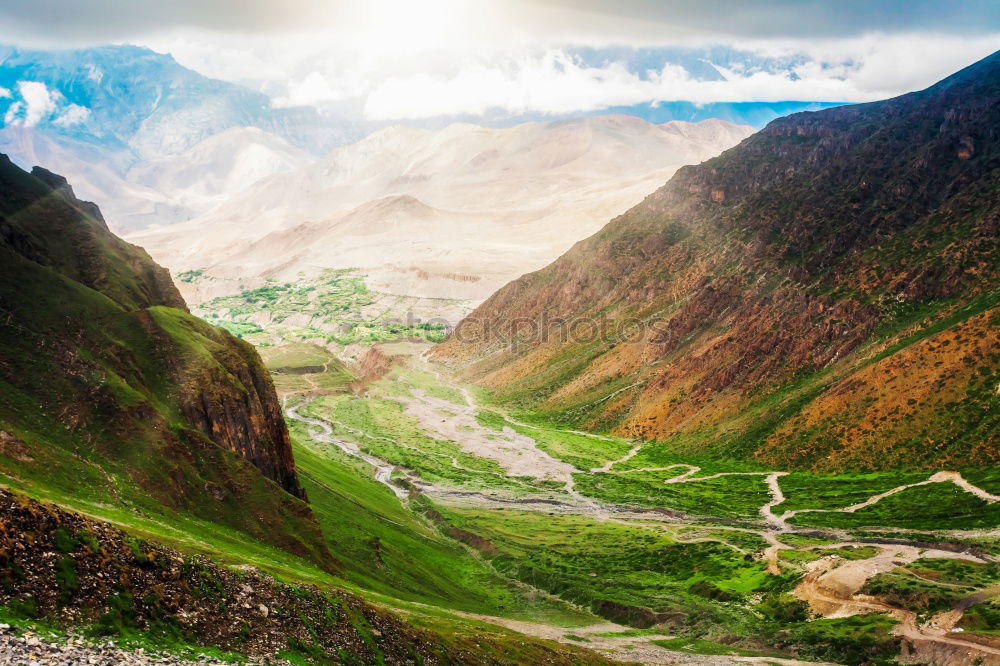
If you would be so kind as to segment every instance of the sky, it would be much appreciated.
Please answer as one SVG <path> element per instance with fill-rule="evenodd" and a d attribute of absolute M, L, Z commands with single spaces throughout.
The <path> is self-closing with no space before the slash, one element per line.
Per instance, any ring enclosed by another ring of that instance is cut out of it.
<path fill-rule="evenodd" d="M 270 95 L 275 106 L 308 105 L 351 112 L 368 121 L 415 120 L 438 117 L 541 116 L 591 112 L 605 108 L 682 101 L 698 104 L 783 101 L 860 102 L 881 99 L 924 87 L 1000 48 L 1000 3 L 996 0 L 953 0 L 949 2 L 856 0 L 661 1 L 647 0 L 215 0 L 0 0 L 0 42 L 35 48 L 64 48 L 128 42 L 171 53 L 181 64 L 209 76 L 247 85 Z"/>

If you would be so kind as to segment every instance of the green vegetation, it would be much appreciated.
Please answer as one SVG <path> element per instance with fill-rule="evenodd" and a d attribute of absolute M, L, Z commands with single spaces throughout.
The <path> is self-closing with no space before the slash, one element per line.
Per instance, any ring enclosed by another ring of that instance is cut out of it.
<path fill-rule="evenodd" d="M 930 476 L 931 472 L 923 471 L 900 471 L 887 473 L 829 475 L 820 475 L 798 472 L 793 472 L 781 478 L 781 486 L 786 500 L 775 509 L 780 512 L 803 509 L 839 509 L 863 502 L 873 496 L 902 485 L 924 481 Z"/>
<path fill-rule="evenodd" d="M 430 437 L 424 433 L 414 418 L 409 416 L 398 402 L 372 397 L 362 399 L 348 395 L 322 396 L 307 406 L 303 413 L 326 419 L 333 425 L 337 436 L 357 442 L 365 452 L 410 471 L 425 480 L 459 487 L 502 488 L 514 491 L 530 492 L 533 479 L 509 477 L 496 462 L 465 453 L 457 443 Z"/>
<path fill-rule="evenodd" d="M 650 641 L 654 644 L 675 651 L 693 654 L 729 656 L 784 656 L 779 653 L 744 649 L 739 647 L 691 637 L 677 637 L 671 639 Z"/>
<path fill-rule="evenodd" d="M 176 274 L 177 279 L 183 282 L 190 283 L 196 282 L 201 277 L 205 274 L 203 269 L 195 269 L 180 272 Z"/>
<path fill-rule="evenodd" d="M 885 526 L 921 530 L 991 528 L 1000 525 L 1000 503 L 990 504 L 950 483 L 935 483 L 901 491 L 853 513 L 823 512 L 802 513 L 793 517 L 790 522 L 797 525 L 809 525 L 842 528 L 856 528 L 876 526 Z"/>
<path fill-rule="evenodd" d="M 366 344 L 403 339 L 415 339 L 436 342 L 443 340 L 447 332 L 444 323 L 423 321 L 404 321 L 397 318 L 405 308 L 399 297 L 370 291 L 366 285 L 365 276 L 353 269 L 326 270 L 314 277 L 301 277 L 293 282 L 269 284 L 234 295 L 215 298 L 199 305 L 195 311 L 211 323 L 223 327 L 261 347 L 278 342 L 295 342 L 316 341 L 331 345 Z M 201 277 L 201 272 L 190 279 Z"/>
<path fill-rule="evenodd" d="M 888 616 L 875 614 L 854 616 L 841 619 L 822 619 L 790 625 L 787 629 L 786 638 L 780 639 L 780 644 L 796 646 L 803 657 L 845 664 L 867 664 L 888 666 L 895 663 L 900 650 L 900 639 L 891 634 L 896 622 Z"/>
<path fill-rule="evenodd" d="M 329 392 L 346 391 L 353 376 L 344 363 L 339 360 L 324 348 L 312 343 L 280 343 L 276 345 L 260 348 L 262 360 L 271 372 L 271 377 L 279 394 L 303 393 L 313 390 Z"/>
<path fill-rule="evenodd" d="M 478 613 L 501 614 L 526 619 L 578 623 L 584 617 L 566 606 L 541 599 L 529 601 L 513 586 L 467 552 L 458 542 L 442 534 L 426 519 L 403 506 L 392 492 L 371 478 L 371 469 L 367 464 L 342 452 L 337 448 L 309 440 L 298 423 L 293 421 L 295 459 L 328 543 L 344 564 L 346 579 L 365 589 L 389 597 Z"/>
<path fill-rule="evenodd" d="M 141 629 L 127 620 L 121 602 L 129 602 L 118 597 L 112 597 L 112 608 L 97 622 L 74 628 L 77 641 L 81 633 L 91 642 L 98 645 L 112 638 L 117 647 L 127 650 L 142 650 L 149 655 L 164 654 L 183 659 L 194 660 L 205 657 L 232 663 L 244 663 L 248 660 L 245 655 L 192 642 L 162 625 Z M 37 618 L 34 613 L 25 610 L 24 604 L 11 603 L 0 607 L 0 622 L 9 625 L 15 634 L 24 636 L 27 632 L 58 644 L 68 641 L 67 628 L 56 624 L 51 621 Z"/>
<path fill-rule="evenodd" d="M 664 472 L 649 472 L 582 474 L 574 475 L 577 489 L 586 495 L 612 503 L 626 504 L 652 508 L 667 508 L 697 516 L 735 518 L 759 520 L 759 507 L 768 501 L 769 496 L 763 476 L 723 476 L 703 481 L 666 484 L 665 480 L 684 472 L 685 467 Z"/>
<path fill-rule="evenodd" d="M 564 461 L 585 472 L 603 465 L 607 462 L 619 459 L 631 449 L 634 444 L 629 440 L 611 437 L 598 438 L 557 429 L 543 421 L 532 420 L 529 426 L 519 425 L 506 420 L 501 424 L 497 423 L 495 412 L 485 411 L 477 417 L 484 426 L 496 429 L 497 425 L 504 425 L 512 428 L 517 432 L 535 440 L 539 448 L 553 457 Z"/>
<path fill-rule="evenodd" d="M 542 588 L 576 604 L 590 608 L 606 617 L 647 624 L 666 623 L 691 629 L 714 622 L 736 627 L 751 621 L 741 606 L 752 593 L 767 589 L 769 583 L 763 565 L 721 543 L 680 543 L 667 531 L 653 527 L 596 522 L 588 517 L 509 510 L 439 508 L 450 524 L 480 537 L 491 545 L 483 552 L 495 568 L 532 586 Z"/>
<path fill-rule="evenodd" d="M 868 581 L 862 592 L 878 596 L 894 606 L 914 610 L 924 617 L 952 609 L 980 588 L 1000 585 L 1000 566 L 996 563 L 983 564 L 953 559 L 921 559 L 909 565 L 875 577 Z M 992 629 L 1000 629 L 1000 625 L 995 625 Z"/>

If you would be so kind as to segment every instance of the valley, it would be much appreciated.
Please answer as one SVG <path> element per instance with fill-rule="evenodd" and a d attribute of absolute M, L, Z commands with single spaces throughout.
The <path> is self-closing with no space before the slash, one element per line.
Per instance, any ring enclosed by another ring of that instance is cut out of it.
<path fill-rule="evenodd" d="M 527 413 L 510 413 L 427 358 L 427 343 L 381 343 L 379 353 L 393 360 L 383 376 L 357 393 L 325 383 L 323 372 L 301 374 L 311 385 L 282 392 L 300 466 L 315 504 L 322 473 L 309 468 L 319 458 L 339 461 L 380 491 L 384 504 L 457 543 L 514 590 L 563 607 L 566 619 L 511 599 L 488 613 L 438 598 L 433 603 L 529 634 L 595 649 L 620 660 L 641 652 L 644 663 L 675 663 L 678 649 L 706 663 L 747 662 L 791 663 L 796 658 L 849 664 L 860 658 L 891 661 L 902 649 L 919 655 L 971 650 L 989 664 L 1000 652 L 982 628 L 980 617 L 991 617 L 997 586 L 996 558 L 1000 553 L 1000 475 L 993 471 L 883 473 L 833 476 L 761 468 L 743 463 L 670 456 L 655 444 L 561 429 Z M 390 552 L 393 539 L 380 536 L 380 552 Z M 354 576 L 370 575 L 362 565 Z"/>
<path fill-rule="evenodd" d="M 90 663 L 174 661 L 307 665 L 583 666 L 607 664 L 1000 666 L 1000 142 L 1000 51 L 916 93 L 778 118 L 759 131 L 717 119 L 658 123 L 615 113 L 481 125 L 443 116 L 425 126 L 383 126 L 352 144 L 354 129 L 335 120 L 349 103 L 297 107 L 250 87 L 207 78 L 146 47 L 116 46 L 47 53 L 6 49 L 0 142 L 23 158 L 60 160 L 82 175 L 82 190 L 116 199 L 109 219 L 60 175 L 0 154 L 0 663 L 71 653 Z M 698 66 L 721 87 L 736 76 L 759 83 L 765 71 L 709 67 Z"/>

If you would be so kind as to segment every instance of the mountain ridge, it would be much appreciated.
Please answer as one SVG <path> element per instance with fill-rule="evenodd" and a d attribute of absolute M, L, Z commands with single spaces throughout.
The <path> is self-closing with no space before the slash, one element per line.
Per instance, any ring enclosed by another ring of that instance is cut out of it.
<path fill-rule="evenodd" d="M 0 250 L 5 266 L 0 282 L 0 425 L 6 445 L 0 453 L 0 472 L 10 485 L 76 501 L 138 506 L 151 513 L 178 512 L 217 522 L 335 570 L 337 564 L 327 551 L 296 474 L 289 438 L 273 384 L 254 347 L 191 316 L 168 275 L 144 251 L 112 235 L 95 205 L 77 200 L 65 179 L 39 167 L 29 174 L 0 157 Z"/>
<path fill-rule="evenodd" d="M 465 368 L 466 376 L 495 391 L 498 397 L 582 426 L 667 442 L 682 451 L 714 451 L 779 463 L 836 468 L 939 464 L 973 453 L 963 464 L 984 464 L 996 458 L 996 425 L 987 416 L 996 399 L 987 388 L 999 359 L 975 340 L 995 340 L 996 246 L 997 103 L 1000 86 L 1000 55 L 995 54 L 928 89 L 891 100 L 787 116 L 703 165 L 683 167 L 666 186 L 543 269 L 511 283 L 484 303 L 467 321 L 467 344 L 454 337 L 434 353 Z M 920 375 L 937 386 L 936 396 L 921 390 L 912 404 L 895 405 L 877 382 L 849 383 L 874 353 L 901 363 L 906 354 L 889 354 L 893 346 L 951 317 L 958 317 L 972 341 L 950 327 L 931 339 L 955 351 L 936 368 L 922 368 L 920 353 L 899 373 L 908 387 Z M 630 321 L 656 317 L 657 325 L 625 341 L 569 342 L 519 339 L 512 321 L 532 322 L 552 336 L 559 328 L 543 322 L 547 319 L 603 317 L 613 333 Z M 947 433 L 957 427 L 957 434 L 913 457 L 917 442 Z M 830 397 L 838 392 L 851 398 L 848 407 Z"/>

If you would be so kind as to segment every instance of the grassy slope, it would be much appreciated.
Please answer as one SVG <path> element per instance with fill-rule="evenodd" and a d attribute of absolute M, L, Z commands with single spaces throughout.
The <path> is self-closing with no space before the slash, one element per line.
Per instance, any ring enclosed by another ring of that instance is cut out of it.
<path fill-rule="evenodd" d="M 220 428 L 243 426 L 260 447 L 281 445 L 266 439 L 266 424 L 240 405 L 260 396 L 261 387 L 246 383 L 268 379 L 254 349 L 187 313 L 175 290 L 164 272 L 141 250 L 114 237 L 86 204 L 5 162 L 0 164 L 0 209 L 5 215 L 0 243 L 0 363 L 0 474 L 6 483 L 39 497 L 48 497 L 92 514 L 104 515 L 176 538 L 187 531 L 187 539 L 259 553 L 263 559 L 272 559 L 276 548 L 290 553 L 276 559 L 309 560 L 313 569 L 337 570 L 307 505 L 262 475 L 258 468 L 208 438 L 236 442 L 239 432 L 203 433 L 187 415 L 193 398 L 209 402 L 218 399 L 229 419 Z"/>
<path fill-rule="evenodd" d="M 444 535 L 429 521 L 402 506 L 397 498 L 384 486 L 372 480 L 368 465 L 336 450 L 310 441 L 296 426 L 295 447 L 297 463 L 330 548 L 344 564 L 346 578 L 361 588 L 393 600 L 423 603 L 464 611 L 573 625 L 587 622 L 590 618 L 565 606 L 542 599 L 530 601 L 513 585 L 472 556 L 456 541 Z"/>

